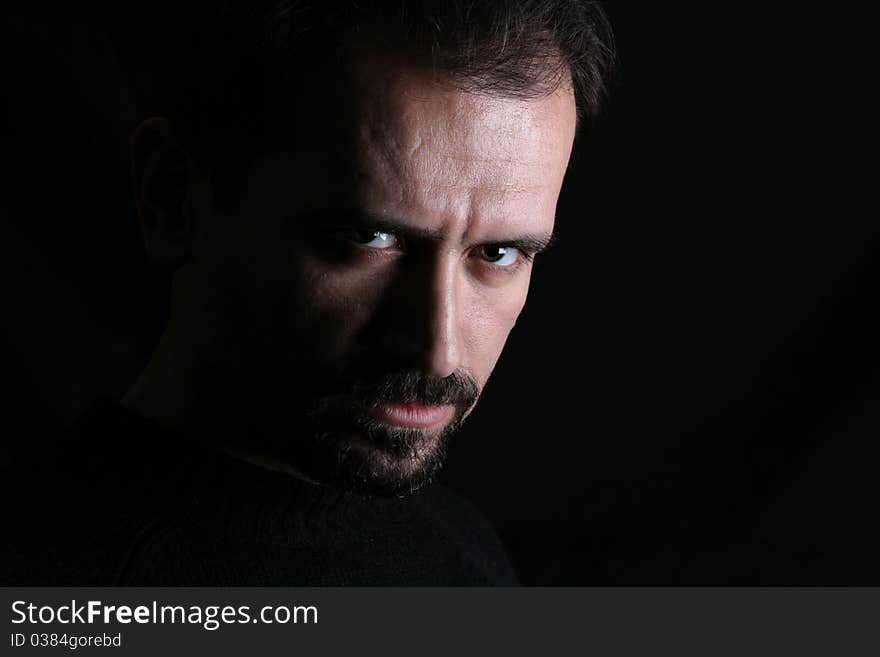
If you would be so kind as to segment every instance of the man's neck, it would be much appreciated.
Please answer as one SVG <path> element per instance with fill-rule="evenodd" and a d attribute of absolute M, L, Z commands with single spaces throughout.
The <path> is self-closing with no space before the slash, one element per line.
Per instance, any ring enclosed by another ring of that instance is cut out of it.
<path fill-rule="evenodd" d="M 163 334 L 147 365 L 135 383 L 120 400 L 123 406 L 158 423 L 161 427 L 185 434 L 204 433 L 203 421 L 199 419 L 198 406 L 195 402 L 193 374 L 193 364 L 184 358 L 185 350 L 179 349 L 173 330 L 169 326 Z"/>

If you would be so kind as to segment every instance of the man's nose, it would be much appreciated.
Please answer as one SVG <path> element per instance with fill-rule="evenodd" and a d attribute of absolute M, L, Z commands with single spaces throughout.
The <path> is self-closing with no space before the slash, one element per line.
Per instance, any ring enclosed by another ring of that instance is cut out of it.
<path fill-rule="evenodd" d="M 393 337 L 390 346 L 399 358 L 430 375 L 443 378 L 454 373 L 461 364 L 461 351 L 460 328 L 462 295 L 460 288 L 462 282 L 456 259 L 451 257 L 435 257 L 400 274 L 393 302 L 395 319 L 392 331 Z"/>

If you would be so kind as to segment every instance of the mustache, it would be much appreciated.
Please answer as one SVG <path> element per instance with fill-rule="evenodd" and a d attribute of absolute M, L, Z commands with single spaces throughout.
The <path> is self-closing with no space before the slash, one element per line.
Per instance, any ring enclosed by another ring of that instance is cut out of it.
<path fill-rule="evenodd" d="M 354 397 L 366 405 L 377 401 L 408 404 L 441 405 L 449 404 L 465 410 L 475 403 L 479 395 L 479 387 L 471 376 L 463 372 L 457 371 L 446 377 L 436 377 L 413 369 L 401 372 L 389 373 L 370 381 L 359 381 L 354 383 L 352 392 Z"/>

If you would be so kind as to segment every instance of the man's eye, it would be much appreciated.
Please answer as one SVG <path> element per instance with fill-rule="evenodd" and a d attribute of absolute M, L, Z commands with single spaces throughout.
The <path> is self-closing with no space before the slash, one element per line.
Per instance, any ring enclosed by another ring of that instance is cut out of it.
<path fill-rule="evenodd" d="M 392 233 L 380 231 L 362 230 L 355 230 L 350 237 L 352 241 L 362 246 L 378 249 L 387 249 L 399 246 L 400 241 L 396 235 Z"/>
<path fill-rule="evenodd" d="M 480 248 L 480 256 L 486 261 L 491 263 L 496 266 L 504 267 L 516 264 L 522 254 L 517 248 L 497 245 L 487 245 Z"/>

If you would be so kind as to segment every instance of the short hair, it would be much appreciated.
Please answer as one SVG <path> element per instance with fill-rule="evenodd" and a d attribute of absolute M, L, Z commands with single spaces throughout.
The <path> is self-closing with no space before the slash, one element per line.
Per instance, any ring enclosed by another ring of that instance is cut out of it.
<path fill-rule="evenodd" d="M 496 96 L 528 98 L 551 93 L 564 84 L 572 84 L 579 124 L 599 114 L 615 59 L 612 34 L 607 18 L 598 2 L 581 0 L 224 0 L 185 2 L 192 15 L 180 16 L 179 4 L 153 32 L 162 33 L 149 63 L 153 85 L 148 94 L 151 113 L 167 116 L 194 157 L 212 169 L 212 175 L 223 177 L 228 201 L 236 201 L 240 181 L 253 155 L 279 146 L 278 115 L 302 87 L 305 70 L 343 61 L 356 41 L 367 41 L 372 46 L 402 50 L 462 90 Z"/>

